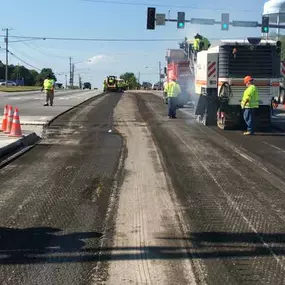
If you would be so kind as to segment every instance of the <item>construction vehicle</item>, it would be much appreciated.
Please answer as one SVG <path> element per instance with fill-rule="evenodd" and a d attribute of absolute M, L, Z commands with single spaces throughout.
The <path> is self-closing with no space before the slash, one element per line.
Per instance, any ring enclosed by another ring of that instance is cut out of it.
<path fill-rule="evenodd" d="M 258 88 L 260 100 L 259 107 L 256 111 L 256 127 L 271 127 L 271 104 L 273 98 L 280 98 L 281 89 L 280 84 L 281 79 L 280 72 L 280 65 L 281 41 L 262 40 L 261 38 L 248 38 L 244 40 L 222 40 L 220 45 L 197 53 L 198 54 L 190 53 L 189 59 L 194 70 L 193 75 L 193 83 L 195 86 L 195 92 L 198 96 L 195 108 L 195 113 L 197 120 L 205 125 L 217 125 L 223 129 L 241 128 L 244 124 L 240 103 L 242 98 L 243 93 L 246 88 L 243 81 L 244 77 L 250 74 L 254 79 L 254 83 Z"/>
<path fill-rule="evenodd" d="M 171 78 L 175 78 L 180 86 L 182 92 L 178 97 L 178 108 L 183 108 L 183 106 L 187 104 L 190 100 L 189 84 L 192 80 L 193 75 L 190 70 L 189 65 L 190 67 L 190 62 L 188 58 L 186 53 L 181 49 L 168 49 L 166 56 L 166 63 L 167 67 L 165 69 L 165 73 L 168 82 Z M 164 103 L 168 103 L 167 99 L 168 98 L 164 97 Z"/>
<path fill-rule="evenodd" d="M 107 76 L 105 83 L 105 87 L 107 92 L 109 91 L 113 91 L 118 92 L 119 90 L 117 77 L 112 75 L 108 76 Z"/>

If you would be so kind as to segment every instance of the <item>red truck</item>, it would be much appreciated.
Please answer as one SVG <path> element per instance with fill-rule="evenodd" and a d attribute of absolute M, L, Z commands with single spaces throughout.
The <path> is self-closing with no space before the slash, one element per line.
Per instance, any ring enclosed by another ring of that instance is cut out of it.
<path fill-rule="evenodd" d="M 193 75 L 190 68 L 190 62 L 187 58 L 187 56 L 183 50 L 172 49 L 167 51 L 167 55 L 166 57 L 167 63 L 167 67 L 165 71 L 167 79 L 176 78 L 177 82 L 180 86 L 182 91 L 178 98 L 178 107 L 181 108 L 190 101 L 190 96 L 191 84 L 193 81 Z M 167 100 L 164 101 L 167 103 Z"/>

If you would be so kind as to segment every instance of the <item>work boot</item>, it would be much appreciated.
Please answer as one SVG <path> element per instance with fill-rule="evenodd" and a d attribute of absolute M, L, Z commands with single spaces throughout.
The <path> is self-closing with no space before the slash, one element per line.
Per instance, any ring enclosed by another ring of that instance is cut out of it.
<path fill-rule="evenodd" d="M 42 106 L 50 106 L 48 105 L 50 104 L 46 103 Z"/>
<path fill-rule="evenodd" d="M 242 134 L 244 135 L 253 135 L 251 132 L 247 131 Z"/>

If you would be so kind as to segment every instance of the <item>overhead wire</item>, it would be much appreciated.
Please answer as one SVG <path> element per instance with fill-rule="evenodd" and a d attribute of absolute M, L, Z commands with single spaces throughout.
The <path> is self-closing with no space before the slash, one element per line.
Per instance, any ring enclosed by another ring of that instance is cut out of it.
<path fill-rule="evenodd" d="M 49 54 L 44 52 L 37 47 L 27 43 L 28 42 L 23 42 L 21 43 L 32 49 L 46 56 L 49 56 L 55 58 L 55 57 L 58 58 L 65 59 L 65 60 L 69 58 L 69 57 L 66 56 L 66 57 L 53 54 Z"/>
<path fill-rule="evenodd" d="M 16 53 L 14 53 L 9 50 L 8 51 L 10 55 L 11 53 L 11 55 L 27 65 L 28 66 L 34 68 L 36 70 L 40 71 L 42 70 L 30 64 L 24 60 L 19 57 L 14 54 Z"/>
<path fill-rule="evenodd" d="M 145 6 L 152 7 L 156 6 L 157 7 L 174 8 L 178 8 L 196 10 L 216 11 L 228 11 L 228 8 L 212 7 L 201 7 L 189 5 L 179 5 L 167 4 L 151 3 L 143 2 L 127 1 L 123 1 L 103 0 L 83 0 L 81 1 L 86 2 L 108 4 L 124 5 L 141 6 Z M 253 12 L 253 10 L 247 9 L 235 9 L 235 11 L 246 12 Z"/>

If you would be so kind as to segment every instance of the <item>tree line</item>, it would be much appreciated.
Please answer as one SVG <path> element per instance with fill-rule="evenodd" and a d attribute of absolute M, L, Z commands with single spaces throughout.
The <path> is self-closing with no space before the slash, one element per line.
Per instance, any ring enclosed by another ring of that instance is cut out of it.
<path fill-rule="evenodd" d="M 29 69 L 22 65 L 9 65 L 8 68 L 8 80 L 11 80 L 16 82 L 17 80 L 21 81 L 22 80 L 24 81 L 24 85 L 29 86 L 41 86 L 44 80 L 48 74 L 51 74 L 54 79 L 57 80 L 57 79 L 51 68 L 43 68 L 39 73 L 38 71 L 33 69 Z M 0 79 L 5 80 L 5 75 L 6 69 L 4 64 L 0 64 Z"/>

